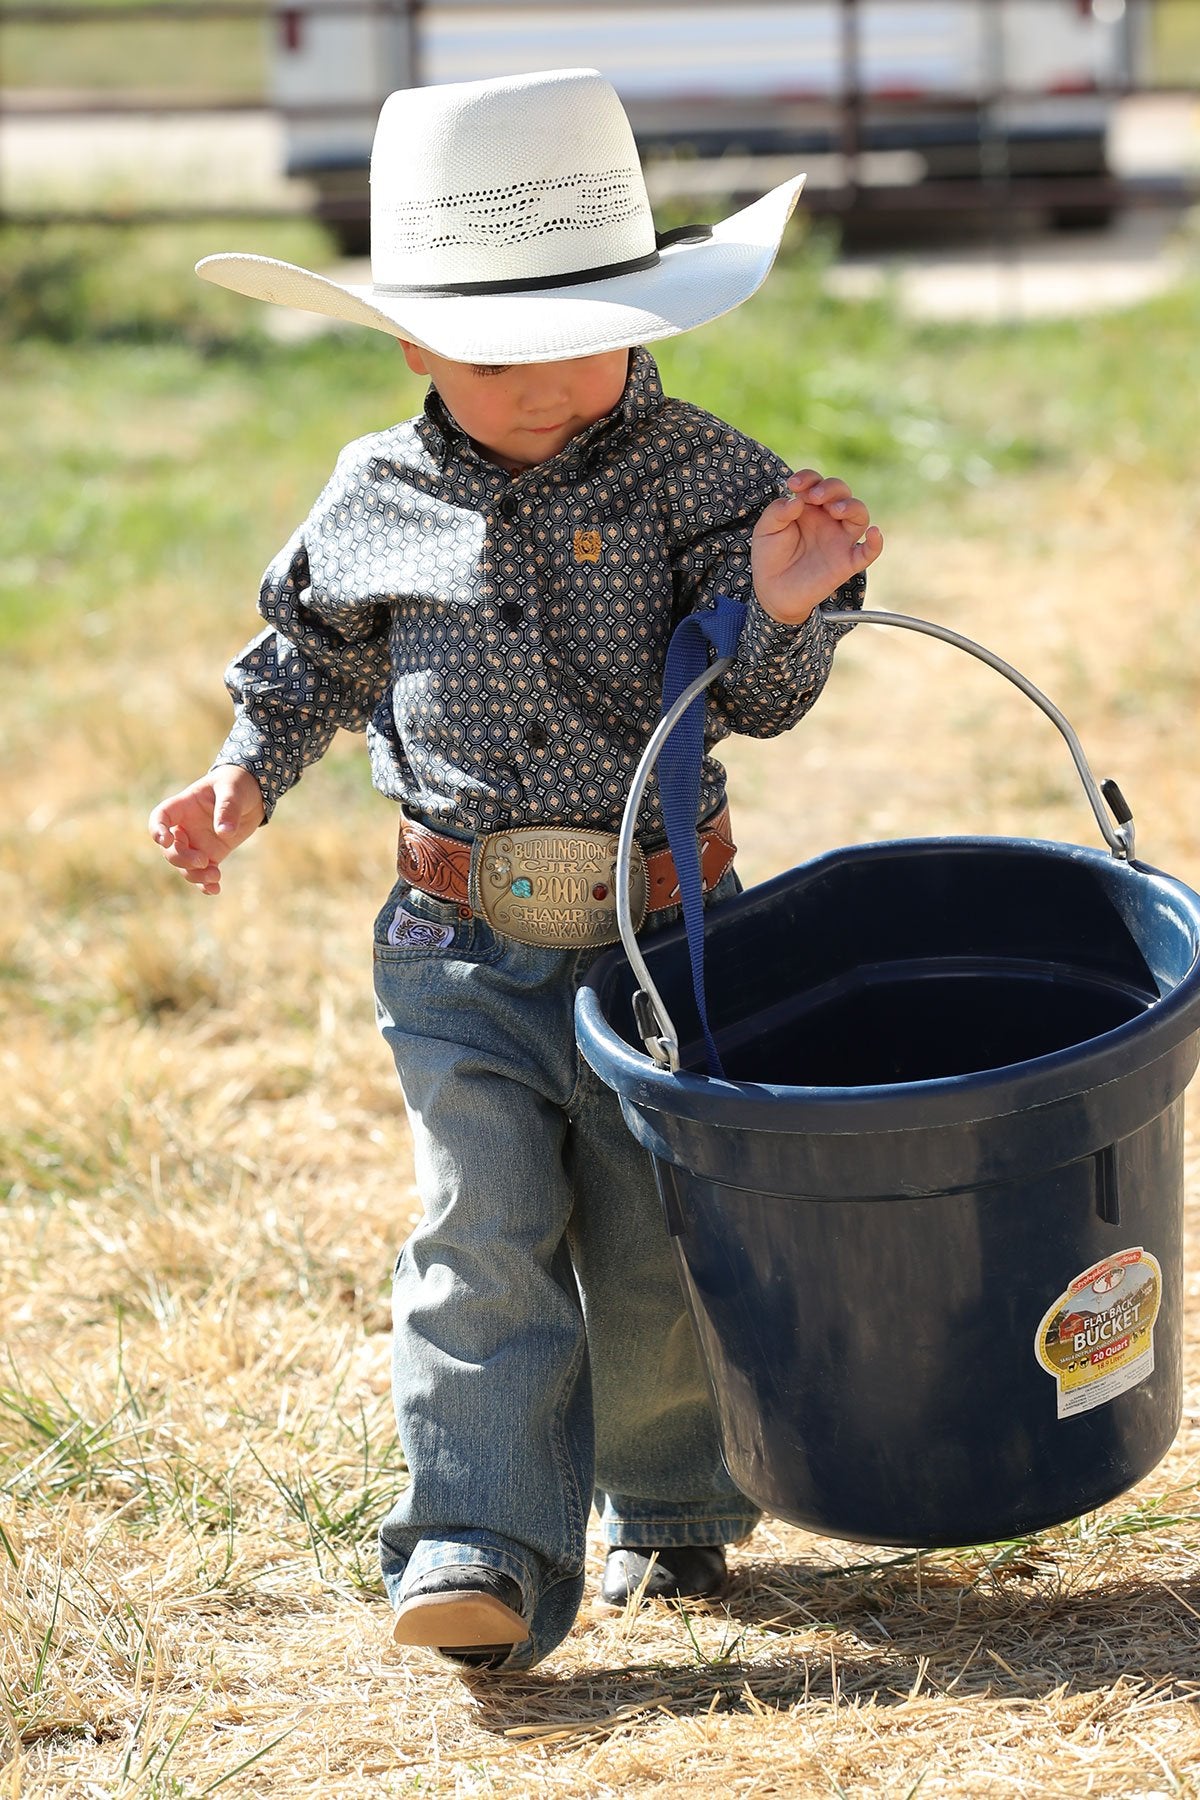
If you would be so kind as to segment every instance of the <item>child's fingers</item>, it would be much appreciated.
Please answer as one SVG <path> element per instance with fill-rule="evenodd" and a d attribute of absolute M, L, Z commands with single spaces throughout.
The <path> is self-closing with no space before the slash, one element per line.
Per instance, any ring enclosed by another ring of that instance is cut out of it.
<path fill-rule="evenodd" d="M 806 468 L 791 475 L 786 480 L 786 491 L 765 507 L 755 526 L 756 534 L 770 534 L 784 529 L 792 523 L 808 503 L 809 496 L 822 479 L 818 471 Z"/>
<path fill-rule="evenodd" d="M 793 526 L 810 507 L 814 507 L 856 539 L 860 537 L 870 526 L 870 516 L 866 505 L 852 496 L 834 502 L 827 506 L 813 499 L 811 494 L 785 497 L 771 503 L 764 511 L 756 525 L 754 535 L 761 538 L 782 532 Z"/>
<path fill-rule="evenodd" d="M 789 491 L 766 508 L 760 520 L 766 531 L 780 530 L 790 523 L 809 505 L 821 507 L 839 521 L 863 531 L 869 523 L 869 513 L 864 503 L 853 495 L 847 483 L 839 478 L 823 478 L 816 471 L 804 470 L 789 478 L 787 485 Z"/>
<path fill-rule="evenodd" d="M 821 506 L 830 516 L 841 522 L 856 526 L 860 531 L 865 529 L 871 519 L 865 503 L 852 494 L 848 484 L 838 479 L 831 479 L 810 490 L 807 495 L 808 504 Z"/>
<path fill-rule="evenodd" d="M 214 893 L 219 890 L 221 877 L 218 864 L 206 854 L 193 849 L 183 851 L 176 855 L 168 855 L 167 860 L 176 867 L 187 882 L 206 893 Z"/>
<path fill-rule="evenodd" d="M 806 490 L 806 497 L 810 503 L 827 507 L 850 500 L 852 496 L 848 484 L 839 478 L 824 478 L 815 485 Z"/>
<path fill-rule="evenodd" d="M 862 538 L 851 548 L 856 564 L 856 573 L 870 566 L 880 555 L 884 546 L 883 534 L 877 526 L 870 526 Z"/>
<path fill-rule="evenodd" d="M 193 845 L 182 827 L 168 828 L 167 842 L 161 846 L 167 863 L 189 876 L 208 867 L 211 861 L 209 852 Z"/>
<path fill-rule="evenodd" d="M 153 840 L 164 853 L 168 861 L 177 866 L 194 866 L 197 860 L 208 861 L 208 852 L 198 852 L 184 824 L 185 819 L 194 826 L 197 822 L 194 816 L 194 808 L 177 807 L 169 800 L 160 804 L 150 815 L 149 828 Z"/>
<path fill-rule="evenodd" d="M 787 529 L 805 509 L 808 503 L 805 494 L 787 494 L 769 503 L 760 515 L 754 527 L 754 536 L 759 537 L 771 535 Z"/>

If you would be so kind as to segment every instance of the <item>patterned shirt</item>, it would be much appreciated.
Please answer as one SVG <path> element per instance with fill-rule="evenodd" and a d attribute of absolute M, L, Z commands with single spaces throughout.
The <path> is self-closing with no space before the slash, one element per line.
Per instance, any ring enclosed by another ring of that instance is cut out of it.
<path fill-rule="evenodd" d="M 749 537 L 762 507 L 780 494 L 788 469 L 774 454 L 690 403 L 664 398 L 654 360 L 638 349 L 620 403 L 552 458 L 513 477 L 476 450 L 431 389 L 422 416 L 349 444 L 307 520 L 266 572 L 259 602 L 267 627 L 231 665 L 226 678 L 237 716 L 217 762 L 241 764 L 258 777 L 269 817 L 278 799 L 327 748 L 338 727 L 366 731 L 374 785 L 421 819 L 466 837 L 526 823 L 618 828 L 635 766 L 658 715 L 667 641 L 680 616 L 724 593 L 749 602 L 735 663 L 706 698 L 706 748 L 733 731 L 769 737 L 793 725 L 825 684 L 840 627 L 814 614 L 799 627 L 773 621 L 752 596 Z M 700 818 L 724 798 L 724 770 L 708 755 L 702 771 Z M 651 782 L 638 823 L 645 841 L 662 837 L 657 790 Z M 859 576 L 837 592 L 839 605 L 861 606 L 866 578 Z"/>

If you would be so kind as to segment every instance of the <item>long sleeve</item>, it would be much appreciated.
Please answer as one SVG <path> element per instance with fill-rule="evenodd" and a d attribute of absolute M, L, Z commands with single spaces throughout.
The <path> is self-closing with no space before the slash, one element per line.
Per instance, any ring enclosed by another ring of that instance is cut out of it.
<path fill-rule="evenodd" d="M 751 592 L 744 627 L 733 666 L 717 686 L 711 711 L 720 736 L 735 730 L 747 735 L 765 737 L 781 734 L 800 720 L 818 698 L 830 673 L 836 644 L 852 626 L 841 622 L 828 622 L 819 608 L 800 625 L 783 624 L 767 614 Z M 839 609 L 860 610 L 866 594 L 866 575 L 859 573 L 828 598 Z"/>
<path fill-rule="evenodd" d="M 781 493 L 789 469 L 780 459 L 731 428 L 723 427 L 719 439 L 668 490 L 674 510 L 676 614 L 712 604 L 718 592 L 746 602 L 747 616 L 734 665 L 709 693 L 706 734 L 711 745 L 732 732 L 763 737 L 776 735 L 792 727 L 814 703 L 828 678 L 837 642 L 851 626 L 828 623 L 818 610 L 799 626 L 780 623 L 765 612 L 754 595 L 751 567 L 751 536 L 760 512 Z M 859 609 L 864 601 L 866 578 L 859 574 L 830 597 L 840 608 Z"/>
<path fill-rule="evenodd" d="M 239 764 L 254 773 L 262 790 L 268 819 L 280 797 L 298 781 L 304 769 L 325 753 L 338 728 L 364 732 L 389 685 L 388 616 L 386 608 L 377 604 L 332 608 L 314 586 L 303 532 L 298 532 L 265 572 L 258 608 L 268 625 L 227 668 L 225 684 L 235 704 L 235 722 L 215 762 Z"/>

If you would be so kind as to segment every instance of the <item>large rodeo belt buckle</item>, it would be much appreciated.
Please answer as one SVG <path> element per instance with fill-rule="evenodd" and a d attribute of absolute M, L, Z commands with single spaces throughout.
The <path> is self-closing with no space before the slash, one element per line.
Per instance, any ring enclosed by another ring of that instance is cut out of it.
<path fill-rule="evenodd" d="M 600 831 L 523 827 L 487 835 L 477 841 L 472 873 L 472 906 L 495 930 L 526 944 L 558 949 L 598 947 L 615 942 L 619 936 L 616 897 L 617 834 Z M 648 885 L 644 856 L 635 842 L 630 874 L 630 910 L 635 931 L 641 924 L 646 911 Z"/>

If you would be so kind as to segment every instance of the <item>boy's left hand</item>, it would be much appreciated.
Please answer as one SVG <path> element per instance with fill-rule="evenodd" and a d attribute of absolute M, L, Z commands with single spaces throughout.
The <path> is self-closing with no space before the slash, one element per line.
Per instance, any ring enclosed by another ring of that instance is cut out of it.
<path fill-rule="evenodd" d="M 824 478 L 815 470 L 803 470 L 788 477 L 788 494 L 767 506 L 755 527 L 752 540 L 752 568 L 755 593 L 764 610 L 781 622 L 798 624 L 847 581 L 874 562 L 883 550 L 883 537 L 877 526 L 871 526 L 866 505 L 852 495 L 846 483 L 836 478 Z"/>

